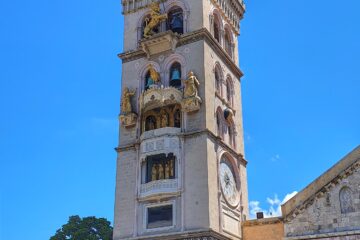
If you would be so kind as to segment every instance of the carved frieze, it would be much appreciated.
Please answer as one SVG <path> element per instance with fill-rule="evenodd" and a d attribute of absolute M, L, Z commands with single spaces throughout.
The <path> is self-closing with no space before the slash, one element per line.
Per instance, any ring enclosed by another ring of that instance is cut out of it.
<path fill-rule="evenodd" d="M 166 87 L 168 88 L 155 88 L 149 89 L 142 94 L 141 99 L 141 103 L 140 103 L 142 111 L 146 111 L 174 104 L 181 104 L 182 99 L 182 92 L 175 88 L 171 87 Z"/>
<path fill-rule="evenodd" d="M 154 55 L 159 54 L 163 52 L 171 50 L 174 51 L 179 41 L 179 39 L 177 35 L 171 31 L 167 31 L 167 32 L 160 33 L 148 38 L 143 39 L 140 43 L 142 49 L 146 54 L 149 59 L 152 55 Z"/>

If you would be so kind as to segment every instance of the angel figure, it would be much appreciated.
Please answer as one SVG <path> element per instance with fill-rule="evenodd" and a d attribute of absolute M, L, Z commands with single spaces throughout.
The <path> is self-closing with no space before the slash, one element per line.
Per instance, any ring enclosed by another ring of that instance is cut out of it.
<path fill-rule="evenodd" d="M 186 80 L 185 81 L 184 98 L 198 97 L 198 87 L 200 84 L 198 80 L 192 71 L 190 71 L 188 75 L 188 79 Z"/>
<path fill-rule="evenodd" d="M 131 97 L 135 95 L 135 89 L 134 91 L 130 91 L 129 88 L 125 88 L 123 92 L 122 103 L 121 108 L 122 114 L 126 115 L 127 114 L 132 113 L 131 98 Z"/>

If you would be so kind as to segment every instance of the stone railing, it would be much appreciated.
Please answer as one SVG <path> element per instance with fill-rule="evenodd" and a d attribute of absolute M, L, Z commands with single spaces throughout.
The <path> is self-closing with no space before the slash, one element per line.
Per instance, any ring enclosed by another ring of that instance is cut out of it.
<path fill-rule="evenodd" d="M 178 180 L 176 179 L 164 179 L 166 180 L 162 180 L 154 181 L 144 184 L 141 185 L 140 193 L 140 197 L 143 198 L 152 197 L 150 196 L 165 194 L 173 194 L 177 192 L 178 192 Z"/>
<path fill-rule="evenodd" d="M 159 88 L 155 87 L 147 90 L 141 95 L 140 100 L 140 104 L 141 108 L 143 111 L 147 111 L 153 109 L 163 107 L 168 105 L 177 104 L 181 104 L 181 103 L 183 99 L 183 93 L 179 90 L 173 87 Z"/>

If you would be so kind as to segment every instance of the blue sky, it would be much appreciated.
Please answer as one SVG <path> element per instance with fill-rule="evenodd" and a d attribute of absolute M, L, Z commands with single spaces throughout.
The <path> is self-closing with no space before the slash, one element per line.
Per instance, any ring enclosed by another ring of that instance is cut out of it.
<path fill-rule="evenodd" d="M 15 240 L 25 239 L 32 240 L 48 239 L 72 215 L 105 217 L 112 221 L 114 201 L 116 146 L 118 133 L 117 116 L 119 112 L 121 63 L 116 54 L 122 51 L 122 21 L 120 1 L 18 0 L 0 2 L 0 105 L 0 191 L 0 239 Z M 275 212 L 277 207 L 287 194 L 300 190 L 360 143 L 359 82 L 360 49 L 359 14 L 360 4 L 358 0 L 337 1 L 333 0 L 303 1 L 276 0 L 270 1 L 249 0 L 239 39 L 241 68 L 245 73 L 243 80 L 243 98 L 246 157 L 249 162 L 248 169 L 249 198 L 254 208 Z"/>

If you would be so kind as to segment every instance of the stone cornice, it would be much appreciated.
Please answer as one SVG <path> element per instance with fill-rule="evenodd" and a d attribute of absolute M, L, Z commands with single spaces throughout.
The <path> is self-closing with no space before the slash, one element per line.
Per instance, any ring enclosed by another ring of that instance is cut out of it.
<path fill-rule="evenodd" d="M 211 139 L 219 145 L 226 151 L 228 152 L 243 165 L 246 166 L 248 163 L 242 154 L 237 152 L 224 142 L 220 137 L 216 136 L 213 132 L 208 129 L 207 129 L 202 130 L 189 132 L 183 132 L 179 134 L 171 134 L 171 136 L 177 136 L 185 138 L 189 138 L 199 136 L 203 134 L 207 134 Z M 119 153 L 132 150 L 136 150 L 136 147 L 137 149 L 141 142 L 140 140 L 134 143 L 116 147 L 115 151 Z"/>
<path fill-rule="evenodd" d="M 243 76 L 243 72 L 239 68 L 234 62 L 232 58 L 228 55 L 218 42 L 216 41 L 212 35 L 206 28 L 201 28 L 203 29 L 198 30 L 179 36 L 179 41 L 176 47 L 184 46 L 185 45 L 204 40 L 208 44 L 211 46 L 221 59 L 229 68 L 239 81 L 242 76 Z M 118 54 L 118 57 L 125 63 L 136 60 L 142 58 L 146 58 L 147 56 L 145 52 L 139 48 L 138 49 Z"/>
<path fill-rule="evenodd" d="M 283 223 L 283 219 L 280 217 L 276 217 L 272 218 L 268 218 L 260 219 L 250 220 L 243 222 L 243 226 L 255 226 L 264 225 L 279 224 Z"/>
<path fill-rule="evenodd" d="M 161 234 L 149 236 L 145 236 L 129 238 L 125 238 L 128 240 L 152 240 L 156 239 L 161 240 L 230 240 L 230 238 L 224 236 L 219 233 L 216 232 L 211 229 L 207 229 L 209 230 L 202 230 L 189 232 L 177 233 L 171 233 Z"/>
<path fill-rule="evenodd" d="M 285 237 L 284 240 L 301 240 L 318 239 L 327 239 L 334 238 L 339 239 L 336 237 L 340 237 L 353 236 L 360 237 L 360 230 L 356 230 L 352 231 L 335 232 L 320 234 L 307 235 L 291 237 Z M 357 237 L 356 239 L 358 239 Z"/>

